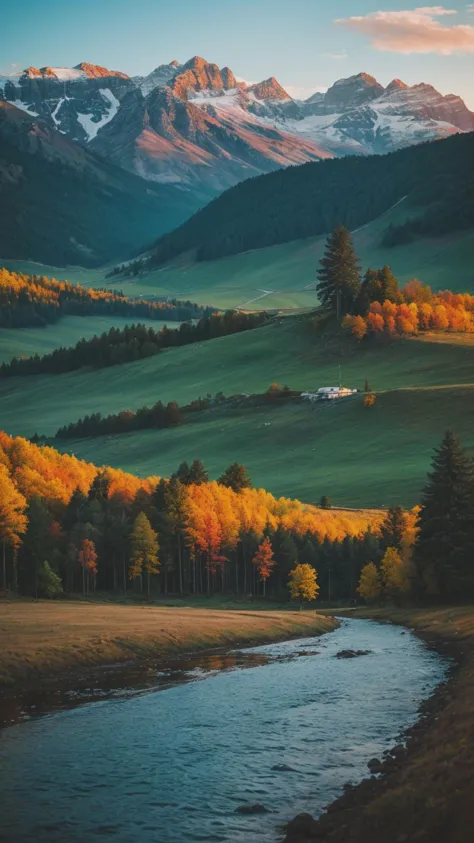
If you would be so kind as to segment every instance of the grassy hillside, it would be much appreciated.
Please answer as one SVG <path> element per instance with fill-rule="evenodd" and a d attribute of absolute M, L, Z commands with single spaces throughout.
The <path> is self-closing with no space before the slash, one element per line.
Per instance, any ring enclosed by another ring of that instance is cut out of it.
<path fill-rule="evenodd" d="M 167 296 L 191 299 L 200 304 L 225 308 L 238 307 L 277 309 L 314 307 L 315 299 L 316 268 L 323 252 L 326 238 L 322 236 L 251 251 L 209 262 L 197 262 L 185 257 L 135 279 L 117 278 L 106 279 L 106 271 L 77 268 L 63 269 L 16 261 L 4 261 L 8 269 L 20 272 L 35 272 L 94 287 L 110 286 L 120 288 L 128 295 Z M 417 276 L 436 290 L 448 288 L 458 291 L 474 292 L 474 266 L 472 260 L 474 249 L 474 230 L 459 232 L 435 240 L 420 239 L 413 243 L 388 249 L 380 244 L 382 235 L 388 224 L 396 225 L 402 223 L 411 212 L 406 202 L 402 202 L 380 218 L 354 232 L 354 240 L 363 268 L 381 266 L 388 261 L 401 283 Z"/>
<path fill-rule="evenodd" d="M 60 442 L 59 447 L 85 459 L 107 463 L 143 475 L 158 471 L 165 475 L 174 471 L 183 459 L 191 460 L 197 456 L 204 461 L 212 477 L 218 477 L 231 461 L 245 462 L 256 485 L 264 487 L 277 495 L 296 496 L 308 502 L 317 502 L 324 493 L 340 506 L 382 508 L 398 502 L 409 507 L 417 503 L 430 463 L 432 452 L 447 427 L 452 426 L 467 445 L 474 449 L 474 387 L 442 387 L 422 390 L 397 390 L 379 395 L 374 409 L 364 409 L 361 396 L 338 403 L 317 406 L 303 405 L 259 409 L 226 415 L 203 415 L 200 420 L 173 430 L 139 432 L 122 436 L 107 436 L 94 439 Z"/>
<path fill-rule="evenodd" d="M 41 327 L 14 329 L 5 329 L 0 331 L 0 362 L 9 361 L 12 357 L 31 356 L 37 353 L 41 355 L 46 354 L 59 347 L 75 345 L 82 338 L 88 339 L 95 335 L 99 335 L 113 327 L 122 328 L 135 322 L 140 322 L 158 331 L 167 323 L 171 328 L 179 327 L 179 322 L 169 322 L 129 317 L 109 316 L 104 317 L 94 316 L 68 316 L 61 319 L 56 323 Z"/>
<path fill-rule="evenodd" d="M 263 392 L 274 380 L 302 391 L 338 382 L 340 364 L 343 382 L 350 386 L 362 389 L 366 377 L 375 390 L 474 382 L 474 346 L 413 340 L 399 340 L 372 346 L 364 344 L 360 347 L 340 333 L 316 331 L 306 317 L 292 317 L 280 319 L 253 331 L 164 351 L 156 356 L 136 362 L 93 371 L 83 370 L 61 375 L 21 377 L 0 381 L 0 427 L 13 434 L 30 435 L 36 431 L 51 436 L 62 424 L 98 410 L 103 414 L 153 403 L 157 400 L 186 403 L 199 396 L 220 391 L 227 394 Z"/>
<path fill-rule="evenodd" d="M 454 427 L 468 445 L 474 445 L 472 422 L 474 407 L 474 345 L 470 336 L 426 336 L 421 340 L 404 340 L 359 346 L 331 329 L 317 333 L 307 317 L 285 317 L 254 331 L 163 352 L 154 358 L 96 371 L 80 371 L 64 375 L 0 380 L 0 427 L 11 433 L 29 436 L 36 431 L 51 436 L 62 425 L 93 412 L 108 413 L 174 399 L 183 404 L 208 392 L 243 393 L 262 392 L 275 380 L 302 391 L 338 382 L 340 364 L 343 382 L 362 390 L 365 377 L 379 394 L 373 411 L 362 408 L 361 396 L 332 406 L 293 405 L 274 409 L 265 407 L 248 411 L 211 411 L 197 416 L 195 422 L 176 429 L 61 443 L 61 447 L 100 463 L 107 462 L 140 474 L 169 473 L 184 459 L 202 458 L 216 477 L 234 459 L 246 463 L 256 483 L 277 494 L 294 495 L 311 502 L 328 493 L 343 506 L 383 506 L 397 500 L 407 504 L 415 503 L 429 466 L 430 452 L 448 426 Z"/>

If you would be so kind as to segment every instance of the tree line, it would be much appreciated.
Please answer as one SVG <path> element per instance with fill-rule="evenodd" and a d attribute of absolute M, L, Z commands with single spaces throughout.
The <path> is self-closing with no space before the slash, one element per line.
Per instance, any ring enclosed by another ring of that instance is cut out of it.
<path fill-rule="evenodd" d="M 277 499 L 263 489 L 255 489 L 244 465 L 231 464 L 217 481 L 211 481 L 202 461 L 184 462 L 168 480 L 152 477 L 142 479 L 109 467 L 98 468 L 69 455 L 0 433 L 0 510 L 1 586 L 30 596 L 103 590 L 144 593 L 208 594 L 215 593 L 278 598 L 316 594 L 329 603 L 348 603 L 362 598 L 368 602 L 393 601 L 450 602 L 474 599 L 474 464 L 452 432 L 448 430 L 435 454 L 419 506 L 408 512 L 394 505 L 386 513 L 344 512 L 311 506 L 283 498 Z"/>
<path fill-rule="evenodd" d="M 318 570 L 319 591 L 324 599 L 351 599 L 366 558 L 377 554 L 379 517 L 372 513 L 349 513 L 306 506 L 295 500 L 277 499 L 262 489 L 255 489 L 244 466 L 233 463 L 217 481 L 211 481 L 202 462 L 182 463 L 169 481 L 155 477 L 140 479 L 116 469 L 97 467 L 46 446 L 39 447 L 23 439 L 0 434 L 0 539 L 2 551 L 1 587 L 13 588 L 26 595 L 46 594 L 58 587 L 66 592 L 104 590 L 162 593 L 203 594 L 219 591 L 227 594 L 287 597 L 290 572 L 300 563 Z"/>
<path fill-rule="evenodd" d="M 472 133 L 433 142 L 421 144 L 388 154 L 363 157 L 351 156 L 288 168 L 245 181 L 228 190 L 173 231 L 162 236 L 156 244 L 150 264 L 160 265 L 180 254 L 194 250 L 198 261 L 217 259 L 224 256 L 327 233 L 340 223 L 353 230 L 376 219 L 406 196 L 413 210 L 413 218 L 405 226 L 413 237 L 428 234 L 436 235 L 471 225 L 473 220 L 472 160 L 473 150 Z M 432 184 L 438 184 L 434 193 Z"/>
<path fill-rule="evenodd" d="M 196 399 L 184 406 L 180 406 L 176 401 L 165 403 L 158 401 L 150 407 L 144 406 L 135 411 L 128 409 L 103 417 L 99 412 L 87 415 L 58 429 L 55 438 L 62 439 L 73 439 L 127 433 L 142 429 L 162 429 L 176 427 L 191 420 L 195 414 L 209 409 L 228 408 L 252 408 L 266 404 L 273 406 L 278 406 L 287 401 L 293 401 L 300 398 L 300 392 L 291 390 L 288 386 L 281 387 L 274 382 L 265 393 L 249 395 L 236 395 L 227 397 L 221 392 Z M 44 438 L 35 434 L 31 441 L 40 442 Z"/>
<path fill-rule="evenodd" d="M 89 366 L 96 369 L 151 357 L 165 349 L 208 340 L 256 328 L 264 324 L 269 317 L 267 313 L 244 313 L 240 311 L 228 311 L 224 313 L 218 312 L 203 317 L 196 322 L 183 322 L 178 329 L 171 330 L 166 326 L 157 331 L 142 324 L 126 326 L 122 329 L 114 327 L 100 336 L 80 340 L 74 347 L 62 347 L 42 356 L 36 354 L 28 358 L 13 358 L 10 362 L 0 365 L 0 377 L 4 378 L 37 374 L 60 374 Z"/>
<path fill-rule="evenodd" d="M 12 328 L 40 326 L 55 322 L 62 317 L 68 315 L 113 315 L 127 317 L 175 321 L 186 321 L 210 315 L 215 309 L 198 305 L 189 301 L 180 301 L 176 299 L 161 301 L 129 298 L 120 291 L 88 288 L 65 281 L 60 281 L 43 276 L 11 272 L 0 267 L 0 327 Z"/>

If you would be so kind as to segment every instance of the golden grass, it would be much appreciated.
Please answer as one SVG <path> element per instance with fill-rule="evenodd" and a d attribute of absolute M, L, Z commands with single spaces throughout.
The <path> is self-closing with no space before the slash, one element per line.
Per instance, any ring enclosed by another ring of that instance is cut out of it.
<path fill-rule="evenodd" d="M 157 657 L 182 651 L 192 651 L 220 646 L 241 646 L 303 635 L 322 634 L 335 628 L 336 622 L 331 618 L 321 616 L 312 611 L 259 611 L 119 605 L 73 602 L 24 601 L 3 603 L 0 608 L 0 686 L 39 682 L 66 670 L 86 671 L 88 667 L 140 658 Z"/>

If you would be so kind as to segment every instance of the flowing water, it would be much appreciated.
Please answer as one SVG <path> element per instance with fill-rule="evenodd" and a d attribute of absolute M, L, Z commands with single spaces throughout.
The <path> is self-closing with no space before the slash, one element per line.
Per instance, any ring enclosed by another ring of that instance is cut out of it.
<path fill-rule="evenodd" d="M 302 810 L 317 814 L 340 793 L 345 782 L 356 782 L 367 775 L 367 761 L 395 743 L 401 731 L 415 721 L 419 704 L 445 676 L 447 664 L 413 636 L 396 627 L 363 620 L 343 620 L 339 629 L 320 638 L 303 639 L 254 648 L 226 657 L 200 657 L 171 664 L 144 687 L 118 690 L 105 699 L 56 712 L 5 728 L 0 734 L 0 840 L 9 843 L 97 843 L 101 838 L 115 843 L 187 843 L 193 841 L 266 841 L 274 843 L 282 838 L 281 825 Z M 262 803 L 269 813 L 247 816 L 235 811 L 240 805 Z M 372 651 L 355 659 L 338 659 L 335 653 L 348 648 Z"/>

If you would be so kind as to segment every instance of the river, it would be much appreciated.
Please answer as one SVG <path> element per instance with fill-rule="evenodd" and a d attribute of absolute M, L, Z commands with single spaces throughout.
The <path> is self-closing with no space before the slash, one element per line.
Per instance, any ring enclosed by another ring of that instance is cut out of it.
<path fill-rule="evenodd" d="M 12 843 L 95 843 L 102 838 L 113 843 L 176 843 L 237 841 L 274 843 L 282 838 L 281 825 L 302 810 L 317 814 L 340 793 L 345 782 L 355 783 L 367 774 L 367 761 L 397 742 L 400 732 L 416 720 L 418 706 L 444 677 L 448 664 L 410 633 L 390 625 L 354 619 L 341 621 L 341 628 L 325 636 L 257 647 L 226 658 L 200 656 L 160 670 L 153 686 L 116 690 L 107 698 L 16 723 L 0 732 L 0 790 L 2 797 L 0 840 Z M 262 803 L 269 813 L 248 816 L 235 812 L 240 805 Z M 372 651 L 367 655 L 352 659 L 338 659 L 335 653 L 348 648 Z"/>

